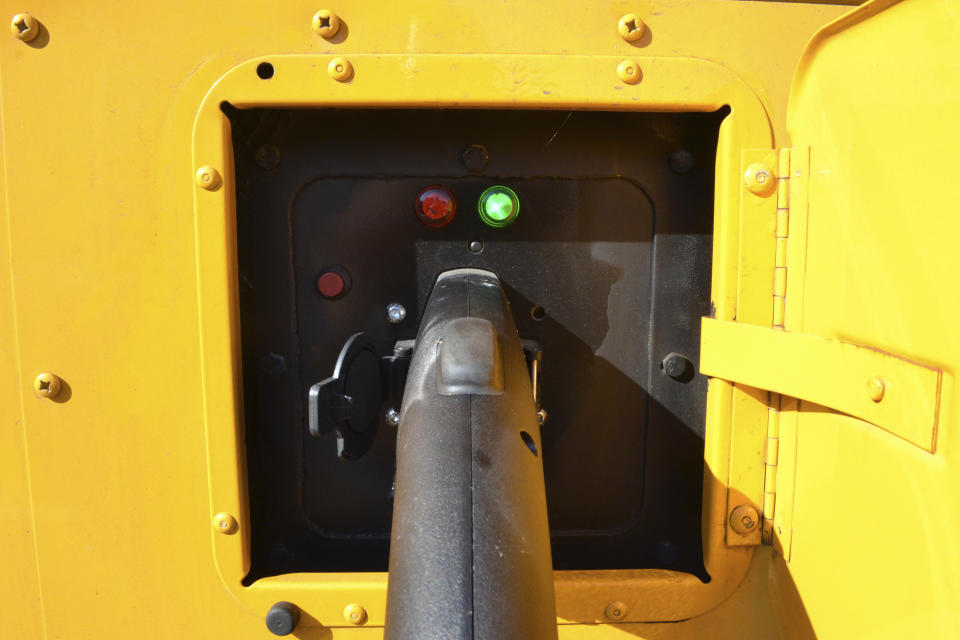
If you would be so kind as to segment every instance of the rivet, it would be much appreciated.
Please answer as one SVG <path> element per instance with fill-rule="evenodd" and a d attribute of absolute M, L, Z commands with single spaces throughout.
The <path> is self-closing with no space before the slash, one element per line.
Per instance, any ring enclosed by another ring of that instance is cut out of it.
<path fill-rule="evenodd" d="M 407 311 L 403 305 L 399 303 L 389 303 L 386 309 L 387 319 L 392 324 L 399 324 L 407 317 Z"/>
<path fill-rule="evenodd" d="M 220 512 L 214 516 L 213 523 L 215 530 L 221 533 L 229 535 L 236 533 L 239 527 L 238 523 L 235 517 L 228 513 L 224 512 Z"/>
<path fill-rule="evenodd" d="M 750 505 L 745 504 L 737 506 L 733 509 L 730 515 L 729 520 L 731 528 L 737 533 L 741 535 L 747 535 L 755 531 L 759 522 L 759 515 L 757 509 Z"/>
<path fill-rule="evenodd" d="M 744 183 L 748 190 L 759 196 L 768 196 L 774 193 L 777 187 L 777 180 L 773 172 L 767 164 L 763 163 L 754 163 L 748 166 L 744 176 Z"/>
<path fill-rule="evenodd" d="M 482 252 L 484 248 L 482 241 L 478 240 L 474 240 L 469 242 L 468 249 L 471 253 L 478 254 Z"/>
<path fill-rule="evenodd" d="M 617 71 L 617 75 L 622 82 L 629 84 L 636 84 L 641 80 L 642 74 L 639 64 L 635 60 L 625 59 L 618 64 Z"/>
<path fill-rule="evenodd" d="M 642 19 L 631 13 L 621 17 L 618 23 L 618 32 L 624 40 L 632 42 L 640 39 L 645 34 L 645 25 Z"/>
<path fill-rule="evenodd" d="M 51 399 L 57 396 L 61 389 L 61 380 L 55 374 L 48 372 L 43 372 L 36 376 L 33 383 L 35 393 L 38 397 Z"/>
<path fill-rule="evenodd" d="M 883 379 L 877 376 L 876 376 L 869 379 L 867 383 L 867 390 L 868 396 L 873 402 L 878 403 L 883 399 L 885 392 L 885 384 Z"/>
<path fill-rule="evenodd" d="M 314 31 L 320 36 L 324 38 L 332 38 L 339 30 L 341 25 L 341 21 L 338 15 L 331 11 L 326 9 L 321 9 L 315 13 L 312 19 L 312 26 Z"/>
<path fill-rule="evenodd" d="M 387 423 L 392 426 L 399 426 L 401 419 L 401 414 L 397 410 L 393 408 L 389 408 L 386 413 L 385 416 Z"/>
<path fill-rule="evenodd" d="M 354 625 L 363 625 L 367 620 L 367 612 L 363 606 L 355 603 L 351 603 L 344 608 L 343 615 L 347 622 Z"/>
<path fill-rule="evenodd" d="M 349 79 L 354 71 L 352 65 L 347 59 L 340 57 L 332 59 L 328 65 L 328 72 L 330 77 L 338 81 L 343 82 Z"/>
<path fill-rule="evenodd" d="M 197 185 L 206 190 L 212 191 L 218 189 L 222 182 L 222 179 L 219 172 L 213 167 L 208 165 L 204 165 L 199 168 L 195 175 L 195 180 Z"/>
<path fill-rule="evenodd" d="M 14 16 L 11 21 L 11 31 L 15 37 L 24 42 L 28 42 L 34 39 L 39 33 L 39 23 L 33 16 L 28 13 L 19 13 Z"/>
<path fill-rule="evenodd" d="M 610 603 L 609 603 L 605 609 L 605 615 L 608 619 L 615 620 L 621 620 L 625 618 L 627 613 L 627 607 L 622 601 L 615 601 Z"/>

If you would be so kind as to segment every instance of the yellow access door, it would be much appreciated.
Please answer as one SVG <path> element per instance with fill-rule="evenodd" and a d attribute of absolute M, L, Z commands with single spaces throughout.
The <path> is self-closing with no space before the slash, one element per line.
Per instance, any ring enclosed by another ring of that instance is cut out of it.
<path fill-rule="evenodd" d="M 955 151 L 960 145 L 960 24 L 955 3 L 932 0 L 870 2 L 823 28 L 809 44 L 793 80 L 787 124 L 794 147 L 773 157 L 780 189 L 756 197 L 776 198 L 777 229 L 773 328 L 705 320 L 703 369 L 711 375 L 771 391 L 771 411 L 778 413 L 776 432 L 768 432 L 764 510 L 772 543 L 780 552 L 818 638 L 955 638 L 960 631 L 960 552 L 955 533 L 960 523 L 960 441 L 957 428 L 956 363 L 960 362 L 960 335 L 952 325 L 959 313 L 960 256 L 955 243 L 960 234 L 960 183 L 953 174 Z"/>

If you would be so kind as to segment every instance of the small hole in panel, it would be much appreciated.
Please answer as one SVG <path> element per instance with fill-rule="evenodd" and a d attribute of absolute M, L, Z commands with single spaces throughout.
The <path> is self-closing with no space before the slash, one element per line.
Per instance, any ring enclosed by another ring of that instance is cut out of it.
<path fill-rule="evenodd" d="M 534 306 L 531 310 L 530 314 L 532 318 L 536 321 L 542 321 L 546 316 L 545 309 L 541 306 Z"/>
<path fill-rule="evenodd" d="M 274 74 L 274 68 L 272 64 L 267 62 L 263 62 L 258 65 L 256 70 L 259 78 L 266 80 L 272 78 Z"/>
<path fill-rule="evenodd" d="M 535 442 L 531 435 L 525 431 L 521 431 L 520 434 L 522 439 L 524 443 L 534 456 L 538 455 L 537 447 Z"/>

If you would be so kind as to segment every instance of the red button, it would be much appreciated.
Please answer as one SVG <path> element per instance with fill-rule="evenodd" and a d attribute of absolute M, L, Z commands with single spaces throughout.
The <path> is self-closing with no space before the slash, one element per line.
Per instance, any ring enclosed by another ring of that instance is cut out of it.
<path fill-rule="evenodd" d="M 418 218 L 426 225 L 433 228 L 438 228 L 446 226 L 454 219 L 456 212 L 456 200 L 452 193 L 446 188 L 439 186 L 428 186 L 419 193 L 415 202 L 415 208 Z"/>
<path fill-rule="evenodd" d="M 320 275 L 317 282 L 317 287 L 320 294 L 327 298 L 334 298 L 340 295 L 345 290 L 345 283 L 343 277 L 339 274 L 331 270 Z"/>

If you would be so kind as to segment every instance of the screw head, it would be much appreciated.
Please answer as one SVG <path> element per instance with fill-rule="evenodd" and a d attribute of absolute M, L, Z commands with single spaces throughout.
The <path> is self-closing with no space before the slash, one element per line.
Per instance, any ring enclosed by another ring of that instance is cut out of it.
<path fill-rule="evenodd" d="M 464 150 L 461 157 L 464 165 L 469 171 L 476 173 L 482 172 L 487 166 L 489 162 L 489 152 L 485 146 L 477 144 L 472 144 Z"/>
<path fill-rule="evenodd" d="M 328 65 L 328 73 L 330 77 L 340 82 L 345 82 L 351 78 L 353 74 L 353 68 L 350 62 L 344 58 L 340 57 L 333 58 Z"/>
<path fill-rule="evenodd" d="M 212 191 L 218 189 L 222 182 L 221 174 L 213 167 L 209 165 L 204 165 L 199 168 L 195 175 L 195 180 L 197 185 L 205 190 Z"/>
<path fill-rule="evenodd" d="M 773 194 L 777 188 L 777 180 L 771 168 L 764 163 L 754 163 L 748 166 L 744 176 L 744 183 L 748 190 L 758 196 L 765 197 Z"/>
<path fill-rule="evenodd" d="M 478 240 L 474 240 L 469 243 L 468 248 L 471 253 L 478 254 L 482 252 L 484 247 L 482 241 Z"/>
<path fill-rule="evenodd" d="M 398 426 L 401 420 L 401 416 L 399 412 L 393 408 L 389 408 L 386 413 L 386 422 L 392 426 Z"/>
<path fill-rule="evenodd" d="M 312 27 L 316 34 L 327 39 L 334 37 L 341 27 L 341 20 L 338 15 L 331 11 L 326 9 L 321 9 L 315 13 L 312 19 Z"/>
<path fill-rule="evenodd" d="M 627 84 L 636 84 L 641 80 L 642 76 L 641 68 L 635 60 L 625 59 L 619 63 L 617 70 L 617 74 L 620 80 Z"/>
<path fill-rule="evenodd" d="M 269 170 L 276 168 L 280 163 L 280 153 L 278 148 L 274 145 L 268 144 L 264 144 L 258 148 L 255 154 L 255 158 L 256 162 L 262 169 Z"/>
<path fill-rule="evenodd" d="M 627 614 L 627 606 L 622 601 L 615 601 L 610 603 L 609 603 L 605 609 L 605 616 L 611 620 L 623 620 Z"/>
<path fill-rule="evenodd" d="M 13 35 L 21 41 L 28 42 L 34 39 L 39 33 L 39 22 L 33 16 L 28 13 L 19 13 L 12 17 L 10 28 Z"/>
<path fill-rule="evenodd" d="M 48 372 L 44 372 L 37 375 L 34 380 L 33 386 L 36 395 L 41 398 L 51 399 L 57 396 L 61 389 L 61 380 L 55 374 Z"/>
<path fill-rule="evenodd" d="M 885 392 L 885 382 L 880 376 L 871 377 L 867 382 L 867 392 L 868 396 L 873 402 L 878 403 L 883 399 Z"/>
<path fill-rule="evenodd" d="M 756 530 L 759 523 L 759 515 L 757 509 L 750 505 L 744 505 L 736 506 L 731 513 L 729 519 L 730 527 L 737 533 L 741 535 L 747 535 Z"/>
<path fill-rule="evenodd" d="M 646 29 L 643 20 L 633 13 L 629 13 L 621 17 L 618 23 L 618 32 L 624 40 L 631 42 L 639 40 L 644 34 Z"/>
<path fill-rule="evenodd" d="M 213 525 L 215 530 L 222 534 L 231 535 L 237 532 L 239 527 L 238 523 L 235 517 L 226 512 L 220 512 L 213 517 Z"/>
<path fill-rule="evenodd" d="M 363 606 L 355 603 L 351 603 L 344 608 L 343 615 L 347 622 L 354 625 L 363 625 L 367 620 L 367 612 Z"/>
<path fill-rule="evenodd" d="M 386 309 L 388 321 L 392 324 L 399 324 L 406 318 L 407 312 L 404 306 L 398 303 L 390 303 Z"/>

